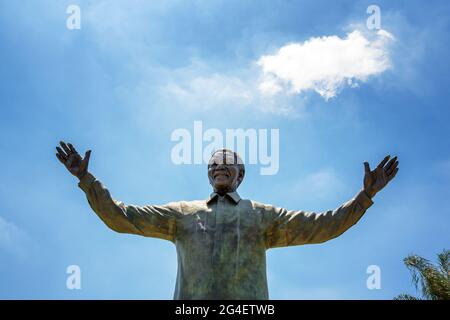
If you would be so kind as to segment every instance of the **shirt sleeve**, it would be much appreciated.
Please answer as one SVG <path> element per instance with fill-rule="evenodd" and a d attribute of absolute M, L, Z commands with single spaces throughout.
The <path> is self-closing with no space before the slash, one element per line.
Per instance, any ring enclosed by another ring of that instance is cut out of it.
<path fill-rule="evenodd" d="M 266 206 L 266 211 L 268 224 L 265 233 L 267 249 L 272 248 L 308 244 L 321 243 L 337 237 L 343 233 L 352 226 L 357 223 L 364 213 L 373 203 L 364 191 L 360 191 L 354 198 L 340 206 L 339 208 L 320 213 L 300 211 L 289 211 L 285 209 L 271 206 Z"/>
<path fill-rule="evenodd" d="M 168 240 L 174 242 L 176 230 L 176 221 L 181 213 L 181 207 L 179 203 L 175 202 L 159 206 L 155 205 L 139 206 L 125 204 L 112 198 L 107 188 L 91 174 L 87 173 L 80 181 L 78 185 L 85 192 L 88 202 L 93 210 L 108 227 L 117 232 L 134 234 Z"/>

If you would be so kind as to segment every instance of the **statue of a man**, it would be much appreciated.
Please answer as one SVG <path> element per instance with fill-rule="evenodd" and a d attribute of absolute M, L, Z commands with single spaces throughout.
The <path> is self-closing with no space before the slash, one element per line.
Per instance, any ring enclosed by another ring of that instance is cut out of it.
<path fill-rule="evenodd" d="M 268 291 L 266 275 L 266 250 L 272 248 L 325 242 L 340 235 L 356 223 L 373 203 L 372 198 L 394 178 L 398 171 L 397 157 L 386 156 L 373 171 L 365 161 L 365 173 L 363 187 L 354 198 L 334 210 L 319 213 L 300 211 L 292 211 L 249 200 L 241 199 L 236 190 L 244 178 L 245 170 L 243 162 L 235 152 L 227 149 L 221 149 L 213 154 L 208 164 L 208 177 L 214 191 L 207 200 L 174 202 L 163 205 L 148 205 L 144 206 L 128 205 L 113 199 L 106 187 L 88 171 L 88 167 L 91 151 L 87 151 L 83 159 L 72 145 L 61 142 L 61 147 L 57 147 L 57 157 L 73 175 L 80 179 L 79 186 L 86 194 L 90 206 L 109 228 L 120 233 L 128 233 L 168 240 L 174 243 L 177 251 L 178 267 L 174 299 L 268 299 Z"/>

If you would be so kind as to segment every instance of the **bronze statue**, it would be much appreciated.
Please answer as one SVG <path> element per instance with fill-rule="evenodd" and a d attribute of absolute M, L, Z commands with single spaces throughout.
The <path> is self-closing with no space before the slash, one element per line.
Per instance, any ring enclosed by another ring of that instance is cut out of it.
<path fill-rule="evenodd" d="M 61 147 L 57 147 L 57 157 L 73 175 L 80 179 L 79 186 L 85 193 L 91 207 L 107 226 L 120 233 L 127 233 L 169 240 L 176 245 L 178 264 L 177 278 L 174 299 L 269 299 L 266 275 L 266 250 L 272 248 L 324 242 L 339 236 L 357 222 L 373 203 L 372 198 L 394 178 L 399 170 L 397 157 L 386 156 L 373 171 L 365 161 L 365 173 L 362 190 L 352 199 L 336 209 L 320 213 L 287 210 L 249 200 L 241 199 L 236 191 L 245 176 L 245 167 L 239 156 L 231 150 L 222 149 L 214 153 L 208 165 L 208 177 L 214 191 L 207 200 L 173 202 L 163 205 L 151 205 L 143 206 L 127 205 L 112 198 L 108 190 L 88 170 L 91 151 L 87 151 L 83 159 L 70 143 L 60 142 Z"/>

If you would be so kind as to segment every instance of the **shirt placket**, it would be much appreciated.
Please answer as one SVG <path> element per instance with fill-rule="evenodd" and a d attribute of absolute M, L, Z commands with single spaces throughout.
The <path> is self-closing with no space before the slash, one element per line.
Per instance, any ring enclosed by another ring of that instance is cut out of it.
<path fill-rule="evenodd" d="M 215 221 L 214 244 L 212 258 L 213 266 L 217 266 L 220 260 L 220 256 L 223 243 L 223 224 L 226 207 L 225 198 L 220 196 L 219 196 L 216 204 Z"/>

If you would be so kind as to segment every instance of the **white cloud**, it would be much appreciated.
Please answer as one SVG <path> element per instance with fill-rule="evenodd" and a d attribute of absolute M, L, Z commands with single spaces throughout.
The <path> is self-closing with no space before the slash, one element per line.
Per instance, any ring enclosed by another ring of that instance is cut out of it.
<path fill-rule="evenodd" d="M 0 217 L 0 249 L 17 255 L 22 256 L 24 252 L 23 251 L 23 244 L 25 240 L 26 242 L 27 237 L 24 231 L 18 228 L 15 224 L 11 223 Z"/>
<path fill-rule="evenodd" d="M 340 181 L 336 175 L 333 169 L 325 168 L 311 174 L 306 177 L 305 182 L 306 186 L 314 191 L 324 191 L 330 189 L 335 189 L 339 184 L 340 186 Z"/>
<path fill-rule="evenodd" d="M 326 210 L 335 207 L 342 199 L 343 192 L 346 184 L 333 168 L 325 167 L 317 170 L 297 180 L 290 183 L 291 187 L 286 195 L 289 199 L 296 199 L 296 203 L 301 204 L 303 210 L 318 210 L 316 211 Z"/>
<path fill-rule="evenodd" d="M 384 30 L 365 34 L 357 29 L 353 29 L 345 38 L 334 36 L 316 37 L 302 43 L 291 43 L 280 48 L 275 55 L 262 55 L 255 63 L 245 68 L 229 70 L 225 73 L 218 73 L 204 63 L 196 61 L 187 67 L 167 72 L 169 81 L 161 87 L 166 96 L 187 108 L 204 109 L 233 106 L 238 107 L 254 107 L 261 111 L 289 115 L 296 114 L 301 116 L 307 97 L 306 92 L 313 90 L 327 100 L 336 96 L 343 87 L 356 88 L 373 76 L 378 75 L 391 68 L 388 46 L 394 38 L 390 33 Z M 296 96 L 300 98 L 295 100 Z"/>
<path fill-rule="evenodd" d="M 191 53 L 195 51 L 186 49 L 187 59 L 191 63 L 177 68 L 162 65 L 148 57 L 160 54 L 163 49 L 145 42 L 138 36 L 143 29 L 149 29 L 153 37 L 162 37 L 157 28 L 148 28 L 147 23 L 151 25 L 161 23 L 160 19 L 170 10 L 170 5 L 148 9 L 141 7 L 126 12 L 117 4 L 110 6 L 109 2 L 101 1 L 87 10 L 87 24 L 92 26 L 96 42 L 100 48 L 109 55 L 117 55 L 118 59 L 127 59 L 126 72 L 132 73 L 135 79 L 140 78 L 140 83 L 131 85 L 125 84 L 117 92 L 135 91 L 142 89 L 142 105 L 148 106 L 148 99 L 150 90 L 157 89 L 158 98 L 164 99 L 160 103 L 179 108 L 199 110 L 234 107 L 292 116 L 302 116 L 308 99 L 307 91 L 315 91 L 327 100 L 336 96 L 343 87 L 356 88 L 363 82 L 391 68 L 389 49 L 388 45 L 394 38 L 391 33 L 384 30 L 376 32 L 364 32 L 360 26 L 354 25 L 349 26 L 350 32 L 343 38 L 336 35 L 315 37 L 303 42 L 286 44 L 277 50 L 274 54 L 263 55 L 243 66 L 233 66 L 233 62 L 227 63 L 230 68 L 219 70 L 208 62 L 200 61 Z M 114 19 L 104 19 L 99 23 L 94 23 L 106 7 Z M 152 19 L 142 20 L 149 13 Z M 129 95 L 138 97 L 138 91 Z M 153 96 L 151 103 L 155 102 Z"/>
<path fill-rule="evenodd" d="M 262 55 L 244 66 L 234 66 L 232 61 L 227 63 L 227 68 L 217 69 L 214 65 L 196 61 L 197 48 L 188 46 L 177 46 L 170 50 L 173 43 L 171 38 L 167 39 L 165 24 L 167 15 L 180 4 L 176 1 L 157 3 L 140 2 L 132 8 L 125 7 L 119 2 L 101 0 L 85 9 L 86 24 L 92 31 L 95 42 L 103 54 L 115 57 L 120 61 L 128 61 L 122 68 L 133 75 L 133 79 L 141 79 L 139 84 L 124 82 L 119 92 L 133 91 L 138 87 L 142 88 L 142 104 L 145 108 L 156 100 L 153 96 L 148 102 L 149 90 L 157 89 L 164 101 L 158 101 L 177 108 L 194 109 L 208 109 L 236 107 L 251 108 L 261 111 L 286 115 L 302 115 L 308 96 L 305 91 L 315 91 L 327 100 L 336 96 L 343 87 L 355 88 L 372 76 L 376 76 L 389 69 L 391 65 L 388 44 L 394 39 L 391 33 L 384 30 L 366 32 L 361 25 L 349 25 L 346 30 L 351 31 L 343 38 L 337 35 L 314 37 L 306 41 L 284 45 L 273 54 Z M 182 59 L 168 66 L 151 57 L 157 57 L 164 53 L 170 57 L 175 52 L 174 59 Z M 271 40 L 264 38 L 264 47 L 270 46 Z M 180 61 L 188 61 L 192 63 L 180 66 Z M 156 43 L 145 40 L 156 39 Z M 156 45 L 162 40 L 164 45 Z M 106 20 L 104 12 L 108 12 Z M 142 37 L 144 30 L 146 37 Z"/>
<path fill-rule="evenodd" d="M 210 75 L 199 75 L 185 82 L 172 81 L 166 85 L 164 89 L 167 94 L 172 95 L 182 104 L 189 106 L 196 106 L 202 108 L 209 108 L 210 106 L 225 105 L 241 105 L 246 106 L 253 102 L 254 95 L 250 88 L 242 80 L 237 77 L 221 75 L 222 74 L 214 74 Z"/>
<path fill-rule="evenodd" d="M 334 193 L 343 186 L 342 182 L 339 178 L 334 170 L 330 168 L 323 168 L 306 176 L 296 187 L 298 189 L 302 189 L 302 194 L 304 194 L 307 190 L 308 194 L 312 194 L 321 195 L 318 197 L 327 197 L 331 194 Z"/>
<path fill-rule="evenodd" d="M 260 81 L 259 88 L 262 93 L 270 96 L 284 91 L 290 94 L 298 94 L 308 90 L 314 90 L 327 100 L 336 96 L 340 89 L 346 85 L 353 87 L 359 86 L 357 81 L 365 82 L 370 77 L 380 74 L 391 67 L 389 56 L 388 45 L 394 38 L 388 31 L 380 30 L 374 34 L 364 34 L 356 29 L 344 38 L 336 36 L 314 37 L 302 43 L 291 43 L 280 48 L 276 54 L 262 56 L 257 63 L 262 69 L 263 75 Z"/>
<path fill-rule="evenodd" d="M 161 88 L 162 92 L 166 99 L 175 100 L 176 104 L 192 110 L 205 110 L 219 108 L 229 109 L 232 108 L 254 108 L 263 112 L 273 113 L 283 115 L 293 115 L 300 116 L 301 106 L 297 102 L 297 110 L 294 111 L 289 97 L 280 95 L 272 96 L 265 96 L 261 95 L 258 89 L 256 81 L 250 77 L 242 78 L 232 75 L 216 74 L 201 74 L 189 79 L 170 79 L 168 83 Z"/>

